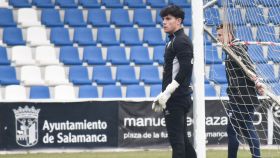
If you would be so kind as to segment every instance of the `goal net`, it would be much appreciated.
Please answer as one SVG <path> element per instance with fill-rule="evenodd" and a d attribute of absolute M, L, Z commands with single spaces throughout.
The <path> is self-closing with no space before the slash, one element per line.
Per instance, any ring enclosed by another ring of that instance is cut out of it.
<path fill-rule="evenodd" d="M 260 151 L 265 147 L 271 147 L 279 149 L 280 139 L 280 123 L 279 125 L 280 110 L 279 106 L 280 100 L 280 85 L 279 81 L 280 73 L 279 69 L 280 57 L 280 40 L 279 35 L 280 13 L 280 0 L 219 0 L 213 5 L 213 1 L 205 0 L 206 7 L 204 11 L 205 21 L 205 27 L 209 40 L 213 42 L 206 44 L 205 55 L 206 67 L 209 68 L 207 78 L 215 89 L 222 101 L 230 123 L 228 127 L 228 137 L 232 148 L 236 147 L 234 140 L 237 140 L 241 144 L 247 144 L 253 157 L 279 157 L 280 149 L 277 155 Z M 264 95 L 260 96 L 255 87 L 256 82 L 262 83 L 264 88 Z"/>

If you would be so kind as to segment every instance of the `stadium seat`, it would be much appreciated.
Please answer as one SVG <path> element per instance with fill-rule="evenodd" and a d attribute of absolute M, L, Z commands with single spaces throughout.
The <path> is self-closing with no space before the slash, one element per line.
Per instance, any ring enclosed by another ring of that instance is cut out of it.
<path fill-rule="evenodd" d="M 54 3 L 53 5 L 52 0 L 32 0 L 32 5 L 34 5 L 38 8 L 54 8 Z"/>
<path fill-rule="evenodd" d="M 115 84 L 115 80 L 113 80 L 112 75 L 111 68 L 107 66 L 95 66 L 93 69 L 92 77 L 92 81 L 96 82 L 98 85 Z"/>
<path fill-rule="evenodd" d="M 90 65 L 105 65 L 106 63 L 102 56 L 101 48 L 99 47 L 91 46 L 87 46 L 89 47 L 84 47 L 83 56 L 83 61 Z"/>
<path fill-rule="evenodd" d="M 254 26 L 259 25 L 257 26 L 261 25 L 265 25 L 267 23 L 265 19 L 263 9 L 261 8 L 257 8 L 253 7 L 251 8 L 247 8 L 246 11 L 245 19 L 247 23 L 249 23 Z"/>
<path fill-rule="evenodd" d="M 141 66 L 140 69 L 140 81 L 142 81 L 146 84 L 161 84 L 161 79 L 159 77 L 159 72 L 157 67 L 153 66 L 149 66 L 151 65 L 147 66 Z"/>
<path fill-rule="evenodd" d="M 246 26 L 238 26 L 236 29 L 236 34 L 237 38 L 238 38 L 243 41 L 254 41 L 253 36 L 252 29 L 250 27 Z"/>
<path fill-rule="evenodd" d="M 85 27 L 87 25 L 83 17 L 83 15 L 82 10 L 78 9 L 66 9 L 65 12 L 64 18 L 64 22 L 65 24 L 70 26 L 71 27 Z"/>
<path fill-rule="evenodd" d="M 150 59 L 148 49 L 147 47 L 139 46 L 134 46 L 130 48 L 130 61 L 134 62 L 136 65 L 153 64 L 153 61 Z"/>
<path fill-rule="evenodd" d="M 78 5 L 75 3 L 75 0 L 55 0 L 55 5 L 59 6 L 61 8 L 77 8 Z"/>
<path fill-rule="evenodd" d="M 31 5 L 28 0 L 9 0 L 9 5 L 13 7 L 14 8 L 30 8 L 31 6 Z"/>
<path fill-rule="evenodd" d="M 9 46 L 21 45 L 25 45 L 26 42 L 23 39 L 22 30 L 20 28 L 12 27 L 6 27 L 5 29 L 4 27 L 3 34 L 3 42 L 7 44 Z"/>
<path fill-rule="evenodd" d="M 80 98 L 98 98 L 98 94 L 97 87 L 95 86 L 87 85 L 83 85 L 79 87 L 79 91 L 78 96 Z"/>
<path fill-rule="evenodd" d="M 205 75 L 204 80 L 205 85 L 206 84 L 210 84 L 210 81 L 209 80 Z"/>
<path fill-rule="evenodd" d="M 259 4 L 263 5 L 265 7 L 273 7 L 280 6 L 280 1 L 276 0 L 258 0 Z"/>
<path fill-rule="evenodd" d="M 128 10 L 122 9 L 112 9 L 111 12 L 110 19 L 110 23 L 118 27 L 129 27 L 133 26 L 133 23 L 130 21 L 128 13 Z"/>
<path fill-rule="evenodd" d="M 210 66 L 209 76 L 209 80 L 212 81 L 217 84 L 226 84 L 227 82 L 226 76 L 225 65 L 219 64 L 214 64 Z"/>
<path fill-rule="evenodd" d="M 55 65 L 48 65 L 50 66 L 46 66 L 45 71 L 45 75 L 44 73 L 45 79 L 46 84 L 52 86 L 54 85 L 69 84 L 69 80 L 66 77 L 66 73 L 63 66 Z"/>
<path fill-rule="evenodd" d="M 69 69 L 69 78 L 70 82 L 71 82 L 75 85 L 90 85 L 92 83 L 90 79 L 89 81 L 89 77 L 87 67 L 81 66 L 71 66 Z"/>
<path fill-rule="evenodd" d="M 7 51 L 5 47 L 0 46 L 0 65 L 10 65 L 10 60 L 8 58 Z"/>
<path fill-rule="evenodd" d="M 123 4 L 119 1 L 121 0 L 102 0 L 101 3 L 103 5 L 107 8 L 123 8 Z"/>
<path fill-rule="evenodd" d="M 156 85 L 151 85 L 150 88 L 150 97 L 154 97 L 158 96 L 161 92 L 162 88 L 162 85 L 160 84 L 154 84 Z"/>
<path fill-rule="evenodd" d="M 5 1 L 7 0 L 0 0 L 0 8 L 8 8 L 9 6 L 8 2 Z M 1 99 L 1 98 L 0 97 L 0 99 Z"/>
<path fill-rule="evenodd" d="M 14 20 L 12 10 L 7 8 L 0 8 L 0 27 L 15 27 L 16 25 L 15 21 Z"/>
<path fill-rule="evenodd" d="M 161 16 L 160 15 L 160 11 L 162 10 L 158 9 L 156 11 L 156 24 L 160 24 L 162 27 L 162 21 L 163 21 Z"/>
<path fill-rule="evenodd" d="M 126 56 L 125 49 L 124 47 L 116 46 L 109 46 L 111 47 L 107 47 L 107 62 L 109 62 L 114 65 L 128 65 L 129 63 L 129 62 Z"/>
<path fill-rule="evenodd" d="M 44 85 L 44 82 L 42 78 L 40 67 L 36 66 L 22 66 L 21 69 L 20 75 L 20 79 L 23 84 L 27 86 L 34 85 Z"/>
<path fill-rule="evenodd" d="M 55 48 L 52 46 L 38 46 L 40 47 L 36 47 L 35 53 L 35 57 L 36 63 L 43 66 L 46 65 L 58 65 L 59 63 L 59 61 L 56 54 Z"/>
<path fill-rule="evenodd" d="M 79 44 L 77 45 L 81 46 L 96 45 L 96 43 L 93 39 L 93 37 L 92 30 L 89 28 L 77 27 L 79 28 L 75 28 L 74 33 L 74 35 L 73 42 Z"/>
<path fill-rule="evenodd" d="M 241 7 L 257 7 L 257 3 L 256 0 L 236 0 L 235 3 L 236 5 L 240 5 Z M 245 8 L 247 9 L 249 8 Z"/>
<path fill-rule="evenodd" d="M 142 45 L 142 41 L 141 43 L 138 32 L 138 29 L 130 27 L 126 28 L 121 28 L 120 33 L 120 42 L 123 43 L 128 46 L 141 45 Z"/>
<path fill-rule="evenodd" d="M 111 28 L 99 28 L 97 34 L 97 42 L 102 44 L 102 46 L 106 46 L 119 45 L 119 43 L 116 38 L 116 36 L 115 29 Z"/>
<path fill-rule="evenodd" d="M 124 0 L 124 4 L 123 2 L 124 6 L 128 6 L 130 8 L 146 8 L 146 6 L 143 2 L 143 0 Z"/>
<path fill-rule="evenodd" d="M 275 77 L 273 65 L 269 64 L 257 64 L 256 67 L 256 69 L 258 73 L 259 76 L 260 74 L 260 76 L 265 82 L 274 83 L 278 82 L 278 78 L 276 81 L 276 75 Z"/>
<path fill-rule="evenodd" d="M 81 65 L 82 63 L 82 62 L 79 57 L 79 55 L 78 48 L 70 46 L 64 46 L 60 48 L 59 60 L 65 65 Z"/>
<path fill-rule="evenodd" d="M 268 53 L 267 57 L 269 61 L 270 60 L 274 62 L 275 63 L 280 63 L 280 46 L 269 46 L 268 49 Z"/>
<path fill-rule="evenodd" d="M 55 9 L 42 9 L 41 18 L 41 20 L 42 24 L 43 24 L 48 27 L 63 27 L 64 24 L 62 23 L 59 13 L 59 11 Z"/>
<path fill-rule="evenodd" d="M 68 30 L 68 29 L 61 27 L 54 27 L 56 28 L 52 28 L 50 34 L 50 39 L 53 44 L 54 42 L 54 45 L 58 46 L 62 46 L 73 45 L 72 41 L 70 40 L 70 36 Z"/>
<path fill-rule="evenodd" d="M 275 30 L 273 26 L 259 26 L 257 32 L 256 40 L 258 41 L 267 42 L 275 42 L 277 41 L 275 35 L 276 35 Z"/>
<path fill-rule="evenodd" d="M 80 5 L 84 8 L 90 9 L 88 8 L 100 8 L 100 5 L 97 0 L 79 0 L 79 5 Z"/>
<path fill-rule="evenodd" d="M 206 25 L 211 26 L 216 26 L 220 24 L 221 24 L 220 16 L 219 14 L 219 10 L 216 8 L 208 8 L 204 11 L 205 23 Z"/>
<path fill-rule="evenodd" d="M 36 64 L 34 59 L 32 57 L 32 52 L 30 47 L 28 46 L 14 46 L 13 48 L 12 46 L 11 53 L 11 59 L 12 63 L 16 65 L 16 66 L 27 65 L 32 65 Z"/>
<path fill-rule="evenodd" d="M 216 91 L 213 86 L 209 84 L 205 84 L 205 96 L 210 97 L 216 96 Z"/>
<path fill-rule="evenodd" d="M 147 9 L 135 9 L 134 12 L 133 23 L 138 25 L 140 27 L 148 27 L 155 26 L 156 23 L 153 21 L 151 11 Z"/>
<path fill-rule="evenodd" d="M 240 8 L 227 8 L 228 22 L 235 25 L 244 25 L 245 23 L 243 19 L 242 18 L 241 12 Z"/>
<path fill-rule="evenodd" d="M 146 96 L 145 90 L 144 86 L 136 85 L 128 85 L 126 89 L 126 98 L 145 98 Z"/>
<path fill-rule="evenodd" d="M 116 81 L 120 82 L 122 85 L 133 84 L 138 84 L 139 82 L 136 78 L 134 67 L 130 66 L 118 66 L 116 72 Z"/>
<path fill-rule="evenodd" d="M 280 8 L 278 7 L 273 7 L 269 9 L 268 18 L 268 22 L 273 23 L 275 25 L 279 25 L 280 23 L 280 16 L 279 11 L 280 13 Z"/>
<path fill-rule="evenodd" d="M 251 59 L 254 63 L 265 63 L 267 62 L 267 58 L 266 60 L 263 54 L 263 50 L 262 46 L 256 45 L 249 45 L 248 48 L 248 53 Z"/>
<path fill-rule="evenodd" d="M 27 39 L 26 39 L 29 45 L 30 44 L 32 46 L 49 45 L 50 45 L 50 42 L 47 37 L 47 32 L 46 28 L 42 27 L 31 27 L 27 28 Z"/>
<path fill-rule="evenodd" d="M 165 46 L 155 46 L 154 49 L 153 57 L 153 61 L 156 62 L 161 65 L 164 63 L 164 58 Z"/>
<path fill-rule="evenodd" d="M 18 10 L 18 14 L 17 14 L 18 16 L 17 21 L 21 27 L 26 27 L 37 26 L 41 26 L 41 22 L 38 19 L 38 17 L 36 9 L 32 8 L 21 8 L 19 9 Z"/>
<path fill-rule="evenodd" d="M 121 88 L 120 86 L 110 85 L 105 85 L 107 86 L 103 86 L 102 98 L 122 98 L 122 93 Z"/>
<path fill-rule="evenodd" d="M 227 84 L 224 84 L 220 86 L 220 95 L 221 97 L 228 96 L 227 94 L 227 90 L 228 86 Z"/>
<path fill-rule="evenodd" d="M 5 90 L 5 94 L 4 98 L 5 100 L 14 101 L 20 101 L 25 100 L 27 99 L 27 95 L 26 92 L 27 94 L 25 87 L 21 85 L 8 85 L 10 86 L 6 86 Z"/>
<path fill-rule="evenodd" d="M 217 47 L 210 45 L 206 45 L 205 48 L 205 63 L 208 64 L 221 64 L 222 62 L 222 61 L 218 56 L 218 54 Z"/>
<path fill-rule="evenodd" d="M 72 100 L 76 99 L 75 90 L 73 86 L 69 85 L 57 85 L 59 86 L 55 86 L 54 89 L 54 99 L 61 100 Z"/>
<path fill-rule="evenodd" d="M 29 98 L 32 99 L 50 99 L 50 94 L 49 87 L 47 86 L 31 86 L 30 89 L 30 94 Z"/>
<path fill-rule="evenodd" d="M 151 6 L 151 8 L 162 8 L 166 6 L 167 5 L 165 1 L 166 0 L 146 0 L 146 4 L 149 6 Z"/>
<path fill-rule="evenodd" d="M 178 5 L 178 6 L 186 8 L 187 7 L 191 7 L 191 4 L 186 0 L 168 0 L 168 4 L 171 5 Z"/>
<path fill-rule="evenodd" d="M 270 84 L 270 86 L 272 89 L 272 90 L 274 93 L 275 94 L 278 96 L 280 96 L 280 83 L 272 83 L 274 84 Z"/>
<path fill-rule="evenodd" d="M 106 27 L 110 26 L 109 22 L 107 20 L 106 15 L 104 10 L 100 9 L 90 9 L 89 8 L 88 13 L 87 23 L 95 27 Z"/>
<path fill-rule="evenodd" d="M 165 45 L 165 42 L 163 40 L 161 30 L 158 28 L 152 27 L 148 27 L 150 28 L 144 28 L 143 43 L 146 43 L 151 46 L 161 45 Z"/>
<path fill-rule="evenodd" d="M 192 9 L 190 8 L 186 8 L 184 9 L 185 15 L 183 23 L 184 26 L 192 26 Z"/>
<path fill-rule="evenodd" d="M 0 66 L 0 84 L 3 85 L 19 84 L 19 81 L 16 76 L 16 71 L 14 67 L 8 66 Z"/>

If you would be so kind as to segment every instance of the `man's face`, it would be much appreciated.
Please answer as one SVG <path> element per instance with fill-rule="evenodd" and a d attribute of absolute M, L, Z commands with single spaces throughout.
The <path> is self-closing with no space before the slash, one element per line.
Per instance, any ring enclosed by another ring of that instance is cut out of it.
<path fill-rule="evenodd" d="M 164 17 L 163 18 L 163 28 L 165 33 L 173 33 L 179 29 L 181 25 L 181 18 L 177 18 L 173 16 L 169 15 Z"/>
<path fill-rule="evenodd" d="M 232 36 L 231 35 L 227 30 L 223 29 L 218 29 L 217 32 L 217 38 L 219 42 L 224 43 L 230 43 L 231 39 L 232 41 Z"/>

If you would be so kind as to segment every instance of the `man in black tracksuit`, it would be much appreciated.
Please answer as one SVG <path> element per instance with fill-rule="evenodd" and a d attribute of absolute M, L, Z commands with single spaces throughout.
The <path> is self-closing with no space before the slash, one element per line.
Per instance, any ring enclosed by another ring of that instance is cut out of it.
<path fill-rule="evenodd" d="M 189 141 L 187 135 L 187 127 L 186 122 L 187 114 L 192 104 L 191 96 L 192 90 L 189 88 L 191 80 L 193 64 L 193 48 L 192 43 L 189 38 L 185 34 L 183 29 L 181 26 L 182 22 L 184 19 L 184 13 L 180 7 L 172 5 L 161 10 L 160 15 L 163 19 L 163 27 L 165 32 L 169 34 L 169 41 L 166 45 L 164 57 L 163 79 L 162 88 L 162 92 L 158 95 L 153 104 L 153 110 L 157 112 L 164 111 L 165 121 L 170 143 L 172 147 L 172 158 L 196 158 L 196 153 L 193 147 Z"/>

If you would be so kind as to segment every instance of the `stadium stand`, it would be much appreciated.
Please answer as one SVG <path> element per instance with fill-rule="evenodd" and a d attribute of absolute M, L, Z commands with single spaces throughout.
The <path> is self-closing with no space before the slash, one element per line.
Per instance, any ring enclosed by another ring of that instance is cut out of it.
<path fill-rule="evenodd" d="M 83 61 L 87 63 L 89 65 L 102 65 L 106 64 L 106 61 L 103 59 L 101 49 L 100 47 L 92 46 L 86 46 L 88 47 L 84 47 L 83 56 Z"/>
<path fill-rule="evenodd" d="M 7 44 L 9 46 L 21 45 L 25 45 L 26 43 L 23 38 L 22 31 L 20 28 L 12 27 L 6 27 L 5 29 L 4 27 L 3 34 L 3 42 Z"/>
<path fill-rule="evenodd" d="M 126 91 L 126 97 L 129 98 L 145 98 L 146 96 L 145 90 L 144 86 L 136 85 L 128 85 Z"/>
<path fill-rule="evenodd" d="M 16 25 L 15 21 L 14 20 L 12 10 L 11 10 L 7 8 L 0 8 L 0 27 L 15 27 Z"/>
<path fill-rule="evenodd" d="M 133 25 L 131 21 L 129 19 L 128 11 L 124 9 L 112 9 L 111 12 L 110 19 L 110 23 L 115 25 L 117 27 L 131 27 Z"/>
<path fill-rule="evenodd" d="M 77 3 L 76 5 L 75 0 L 55 0 L 55 5 L 59 6 L 61 8 L 76 8 L 77 7 Z"/>
<path fill-rule="evenodd" d="M 82 66 L 71 66 L 69 69 L 69 78 L 70 82 L 71 82 L 75 85 L 90 85 L 92 83 L 90 79 L 89 78 L 88 71 L 86 67 Z"/>
<path fill-rule="evenodd" d="M 159 72 L 157 67 L 148 65 L 148 67 L 146 64 L 145 66 L 141 66 L 140 69 L 140 81 L 142 81 L 146 84 L 161 84 L 161 79 L 159 77 Z"/>
<path fill-rule="evenodd" d="M 51 0 L 32 0 L 32 5 L 36 6 L 38 8 L 54 8 L 54 5 Z"/>
<path fill-rule="evenodd" d="M 124 0 L 124 4 L 123 2 L 124 6 L 128 6 L 130 8 L 146 8 L 146 6 L 143 2 L 143 0 Z"/>
<path fill-rule="evenodd" d="M 93 35 L 91 30 L 90 28 L 78 27 L 79 28 L 75 28 L 74 33 L 74 35 L 73 42 L 79 44 L 77 45 L 81 46 L 96 45 L 96 43 L 93 39 Z"/>
<path fill-rule="evenodd" d="M 122 91 L 120 86 L 111 85 L 107 85 L 103 87 L 102 96 L 102 98 L 122 98 Z"/>
<path fill-rule="evenodd" d="M 113 80 L 112 75 L 111 68 L 107 66 L 95 66 L 93 69 L 92 77 L 92 81 L 96 82 L 99 86 L 100 83 L 100 85 L 115 84 L 115 80 Z"/>
<path fill-rule="evenodd" d="M 80 65 L 82 64 L 82 60 L 79 57 L 78 49 L 76 47 L 68 46 L 64 46 L 60 48 L 60 52 L 59 57 L 60 62 L 64 64 L 65 65 Z"/>
<path fill-rule="evenodd" d="M 100 5 L 97 0 L 79 0 L 79 5 L 80 5 L 84 8 L 100 8 Z"/>
<path fill-rule="evenodd" d="M 107 18 L 104 10 L 98 9 L 90 9 L 88 10 L 87 23 L 93 26 L 94 27 L 106 27 L 110 26 L 108 20 L 107 22 Z"/>
<path fill-rule="evenodd" d="M 79 87 L 79 91 L 78 96 L 80 98 L 98 98 L 98 94 L 97 87 L 95 86 L 87 85 L 83 85 Z"/>
<path fill-rule="evenodd" d="M 47 99 L 51 98 L 50 94 L 49 87 L 45 86 L 31 86 L 30 89 L 30 93 L 29 98 L 32 99 Z"/>
<path fill-rule="evenodd" d="M 107 48 L 107 62 L 109 62 L 113 65 L 128 65 L 129 63 L 129 62 L 126 56 L 125 49 L 124 47 L 116 46 L 111 46 Z"/>
<path fill-rule="evenodd" d="M 41 15 L 41 20 L 42 24 L 43 24 L 48 27 L 63 27 L 64 24 L 62 23 L 58 10 L 52 9 L 43 9 Z"/>
<path fill-rule="evenodd" d="M 83 14 L 81 10 L 79 9 L 66 9 L 65 11 L 64 20 L 64 24 L 69 25 L 71 27 L 85 27 L 87 25 L 83 17 Z"/>
<path fill-rule="evenodd" d="M 9 0 L 9 5 L 10 5 L 15 8 L 30 8 L 31 6 L 31 5 L 28 0 Z"/>
<path fill-rule="evenodd" d="M 150 97 L 156 97 L 157 95 L 161 93 L 162 85 L 158 84 L 154 84 L 156 85 L 151 85 L 150 88 Z"/>
<path fill-rule="evenodd" d="M 130 55 L 130 61 L 137 65 L 145 65 L 145 64 L 149 65 L 150 63 L 150 65 L 154 62 L 150 59 L 148 49 L 147 47 L 139 46 L 133 46 L 132 48 L 131 46 Z"/>
<path fill-rule="evenodd" d="M 147 9 L 135 9 L 134 11 L 134 15 L 133 20 L 134 24 L 136 24 L 140 27 L 151 27 L 155 26 L 156 23 L 153 21 L 151 11 Z"/>
<path fill-rule="evenodd" d="M 102 0 L 101 4 L 105 6 L 107 8 L 122 8 L 123 6 L 123 4 L 119 1 L 121 0 Z"/>
<path fill-rule="evenodd" d="M 20 83 L 16 76 L 16 71 L 14 67 L 10 66 L 0 66 L 0 84 L 3 85 L 16 85 Z"/>
<path fill-rule="evenodd" d="M 129 27 L 125 27 L 127 28 L 121 28 L 120 33 L 120 42 L 125 44 L 126 46 L 141 45 L 142 45 L 142 42 L 140 40 L 138 30 L 135 28 Z"/>
<path fill-rule="evenodd" d="M 216 91 L 213 86 L 209 84 L 205 84 L 205 96 L 216 96 Z"/>
<path fill-rule="evenodd" d="M 139 84 L 139 80 L 136 79 L 136 77 L 134 67 L 130 66 L 118 66 L 117 68 L 116 77 L 116 81 L 120 82 L 122 85 L 135 84 Z"/>
<path fill-rule="evenodd" d="M 228 83 L 227 82 L 225 69 L 225 65 L 219 64 L 212 64 L 210 67 L 209 76 L 209 80 L 215 82 L 213 83 L 222 84 Z"/>
<path fill-rule="evenodd" d="M 151 7 L 154 8 L 162 8 L 166 6 L 167 5 L 165 1 L 166 0 L 146 0 L 146 4 Z"/>
<path fill-rule="evenodd" d="M 71 40 L 70 41 L 70 37 L 68 29 L 61 27 L 54 27 L 56 28 L 52 28 L 50 34 L 50 41 L 55 44 L 54 45 L 58 46 L 62 46 L 71 45 L 73 44 Z"/>
<path fill-rule="evenodd" d="M 117 42 L 115 29 L 111 28 L 107 28 L 103 27 L 105 28 L 99 28 L 97 34 L 97 42 L 103 44 L 101 45 L 106 46 L 119 45 L 120 44 L 118 40 Z"/>

